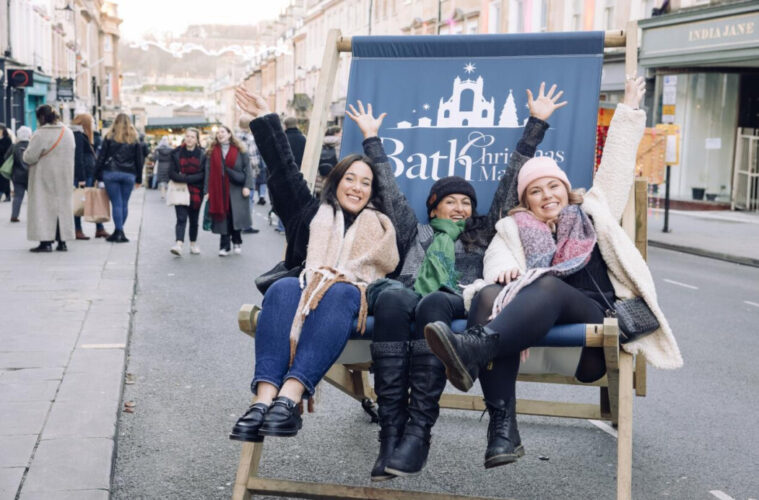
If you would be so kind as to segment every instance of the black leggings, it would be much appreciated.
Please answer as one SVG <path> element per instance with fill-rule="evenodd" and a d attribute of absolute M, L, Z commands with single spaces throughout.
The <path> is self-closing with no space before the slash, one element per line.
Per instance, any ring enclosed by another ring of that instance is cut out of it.
<path fill-rule="evenodd" d="M 405 288 L 387 289 L 379 294 L 374 309 L 374 325 L 373 342 L 386 342 L 416 340 L 424 338 L 423 331 L 426 324 L 436 321 L 443 321 L 450 325 L 454 319 L 466 317 L 463 299 L 457 295 L 440 291 L 429 294 L 422 298 L 412 290 Z M 414 322 L 414 329 L 410 328 Z"/>
<path fill-rule="evenodd" d="M 604 318 L 602 306 L 579 290 L 551 275 L 545 275 L 520 291 L 514 298 L 492 321 L 488 321 L 494 300 L 502 287 L 498 285 L 491 285 L 481 290 L 474 299 L 469 313 L 469 325 L 483 324 L 499 334 L 498 351 L 492 364 L 492 369 L 481 371 L 480 382 L 487 401 L 508 400 L 515 395 L 515 385 L 520 362 L 520 351 L 536 344 L 554 325 L 578 323 L 602 323 Z M 604 376 L 605 366 L 602 348 L 584 348 L 575 375 L 580 381 L 589 382 Z"/>
<path fill-rule="evenodd" d="M 197 242 L 199 221 L 200 207 L 196 208 L 193 208 L 189 206 L 175 205 L 175 209 L 177 221 L 175 231 L 176 241 L 184 241 L 186 225 L 189 217 L 189 238 L 191 242 Z"/>

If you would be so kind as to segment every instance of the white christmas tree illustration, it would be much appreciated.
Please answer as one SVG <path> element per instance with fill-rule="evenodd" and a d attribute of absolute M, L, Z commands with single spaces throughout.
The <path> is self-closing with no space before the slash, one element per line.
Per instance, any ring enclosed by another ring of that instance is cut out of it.
<path fill-rule="evenodd" d="M 498 125 L 500 127 L 519 127 L 518 119 L 515 102 L 512 94 L 512 90 L 510 88 L 509 94 L 500 114 Z"/>

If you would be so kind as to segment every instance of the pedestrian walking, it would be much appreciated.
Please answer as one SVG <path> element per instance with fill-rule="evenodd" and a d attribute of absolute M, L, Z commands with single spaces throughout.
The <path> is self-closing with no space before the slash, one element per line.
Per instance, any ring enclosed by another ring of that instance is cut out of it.
<path fill-rule="evenodd" d="M 152 158 L 155 163 L 153 180 L 154 184 L 153 189 L 158 188 L 161 193 L 161 199 L 165 198 L 167 184 L 169 179 L 169 175 L 172 165 L 171 157 L 173 150 L 169 142 L 169 137 L 163 136 L 158 145 L 152 154 Z"/>
<path fill-rule="evenodd" d="M 297 119 L 291 116 L 284 119 L 285 132 L 294 160 L 300 169 L 301 166 L 306 143 L 306 137 L 297 126 Z"/>
<path fill-rule="evenodd" d="M 15 223 L 20 222 L 19 216 L 23 200 L 28 186 L 29 168 L 23 159 L 23 154 L 27 148 L 32 135 L 32 129 L 26 126 L 22 126 L 17 129 L 16 133 L 17 141 L 13 149 L 13 153 L 14 157 L 11 178 L 13 185 L 13 201 L 10 222 Z"/>
<path fill-rule="evenodd" d="M 242 251 L 242 243 L 241 230 L 251 226 L 251 215 L 249 203 L 249 197 L 254 184 L 253 174 L 249 157 L 244 147 L 232 133 L 229 127 L 222 125 L 218 129 L 210 145 L 206 159 L 206 182 L 204 191 L 208 194 L 209 212 L 212 219 L 212 233 L 220 235 L 219 256 L 227 256 L 231 251 L 239 255 Z"/>
<path fill-rule="evenodd" d="M 4 123 L 0 123 L 0 165 L 12 154 L 13 142 L 8 129 Z M 0 199 L 6 202 L 11 202 L 11 193 L 10 180 L 0 175 Z"/>
<path fill-rule="evenodd" d="M 106 240 L 111 242 L 124 243 L 129 242 L 124 233 L 123 228 L 128 216 L 128 203 L 133 188 L 138 188 L 142 181 L 143 160 L 142 147 L 139 142 L 137 132 L 126 114 L 120 112 L 116 117 L 112 126 L 106 135 L 101 148 L 101 152 L 97 160 L 95 178 L 99 181 L 103 181 L 111 203 L 113 220 L 115 228 L 113 233 Z"/>
<path fill-rule="evenodd" d="M 251 167 L 254 179 L 257 179 L 259 171 L 259 167 L 262 161 L 253 137 L 251 132 L 238 134 L 238 139 L 245 144 L 246 149 L 251 162 Z M 251 226 L 243 230 L 243 233 L 248 234 L 255 234 L 260 231 L 253 226 L 254 221 L 255 195 L 253 189 L 249 196 L 249 205 L 251 213 Z M 258 181 L 254 180 L 254 184 Z"/>
<path fill-rule="evenodd" d="M 314 185 L 314 194 L 318 196 L 322 189 L 324 180 L 331 170 L 337 164 L 339 155 L 339 147 L 341 140 L 341 128 L 337 126 L 330 126 L 326 131 L 320 155 L 317 174 Z"/>
<path fill-rule="evenodd" d="M 181 256 L 185 235 L 185 229 L 189 219 L 190 254 L 198 256 L 201 252 L 197 242 L 200 212 L 205 190 L 205 180 L 206 172 L 205 168 L 206 156 L 199 143 L 200 135 L 198 130 L 194 128 L 188 128 L 185 132 L 184 140 L 181 145 L 172 152 L 170 156 L 171 166 L 169 172 L 169 178 L 174 182 L 187 184 L 189 195 L 189 205 L 175 205 L 176 220 L 175 233 L 176 243 L 170 250 L 173 255 Z"/>
<path fill-rule="evenodd" d="M 67 251 L 66 241 L 74 239 L 72 192 L 74 173 L 75 140 L 72 131 L 62 124 L 58 115 L 50 105 L 42 105 L 35 110 L 39 128 L 32 136 L 22 158 L 29 167 L 29 199 L 27 209 L 27 240 L 40 242 L 38 246 L 29 250 L 35 253 L 52 251 L 52 241 L 57 241 L 56 251 Z"/>
<path fill-rule="evenodd" d="M 321 201 L 312 195 L 291 153 L 278 116 L 270 113 L 264 99 L 239 87 L 235 98 L 244 111 L 255 117 L 250 126 L 263 157 L 270 169 L 270 187 L 273 203 L 284 221 L 288 242 L 285 265 L 289 270 L 306 262 L 302 276 L 307 286 L 302 291 L 299 278 L 285 278 L 275 281 L 266 291 L 257 330 L 255 350 L 255 373 L 250 387 L 256 395 L 254 403 L 236 423 L 229 438 L 244 441 L 261 441 L 262 436 L 295 436 L 302 425 L 297 402 L 313 394 L 316 386 L 343 349 L 354 327 L 353 322 L 363 325 L 366 317 L 365 285 L 393 271 L 399 260 L 394 228 L 385 213 L 381 187 L 371 162 L 360 155 L 347 156 L 327 180 Z"/>
<path fill-rule="evenodd" d="M 611 123 L 600 167 L 589 192 L 573 191 L 566 175 L 551 157 L 537 157 L 524 164 L 518 175 L 518 206 L 496 224 L 496 236 L 488 247 L 484 270 L 485 281 L 494 284 L 483 288 L 473 301 L 470 313 L 478 322 L 461 334 L 454 334 L 444 322 L 426 324 L 424 333 L 431 349 L 445 365 L 447 378 L 458 389 L 468 391 L 476 379 L 480 378 L 487 411 L 490 415 L 484 466 L 489 468 L 514 462 L 525 453 L 516 422 L 516 379 L 524 351 L 538 342 L 556 324 L 601 323 L 616 299 L 642 298 L 635 308 L 639 319 L 653 316 L 651 334 L 628 342 L 622 347 L 632 354 L 642 354 L 654 367 L 672 369 L 680 367 L 683 361 L 673 334 L 657 302 L 654 282 L 645 260 L 619 224 L 634 177 L 637 149 L 645 127 L 646 113 L 638 108 L 645 92 L 644 79 L 628 77 L 623 102 L 618 104 Z M 583 348 L 576 378 L 586 383 L 600 378 L 606 370 L 601 348 Z"/>
<path fill-rule="evenodd" d="M 92 187 L 94 183 L 95 163 L 96 161 L 93 143 L 94 138 L 93 133 L 93 120 L 92 116 L 86 113 L 82 113 L 75 116 L 71 123 L 71 129 L 74 134 L 75 142 L 74 187 Z M 80 215 L 74 217 L 76 240 L 89 240 L 90 238 L 83 233 Z M 103 223 L 96 223 L 96 227 L 95 238 L 106 238 L 110 236 L 104 228 Z"/>

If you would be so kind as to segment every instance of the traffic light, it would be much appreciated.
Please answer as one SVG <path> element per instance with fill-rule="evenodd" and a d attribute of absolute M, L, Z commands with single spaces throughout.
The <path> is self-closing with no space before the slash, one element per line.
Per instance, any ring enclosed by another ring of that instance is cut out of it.
<path fill-rule="evenodd" d="M 19 69 L 8 69 L 7 72 L 8 78 L 8 82 L 11 87 L 23 87 L 32 86 L 34 83 L 33 74 L 34 74 L 33 70 Z"/>

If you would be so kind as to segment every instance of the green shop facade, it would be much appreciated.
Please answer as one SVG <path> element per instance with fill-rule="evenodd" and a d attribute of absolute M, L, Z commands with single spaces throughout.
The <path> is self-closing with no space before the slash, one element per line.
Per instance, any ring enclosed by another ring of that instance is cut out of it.
<path fill-rule="evenodd" d="M 759 73 L 759 1 L 744 1 L 700 9 L 689 10 L 638 21 L 642 34 L 639 64 L 655 74 L 652 123 L 674 123 L 680 127 L 680 148 L 679 163 L 672 167 L 670 191 L 674 199 L 706 198 L 730 204 L 733 209 L 759 211 Z"/>

